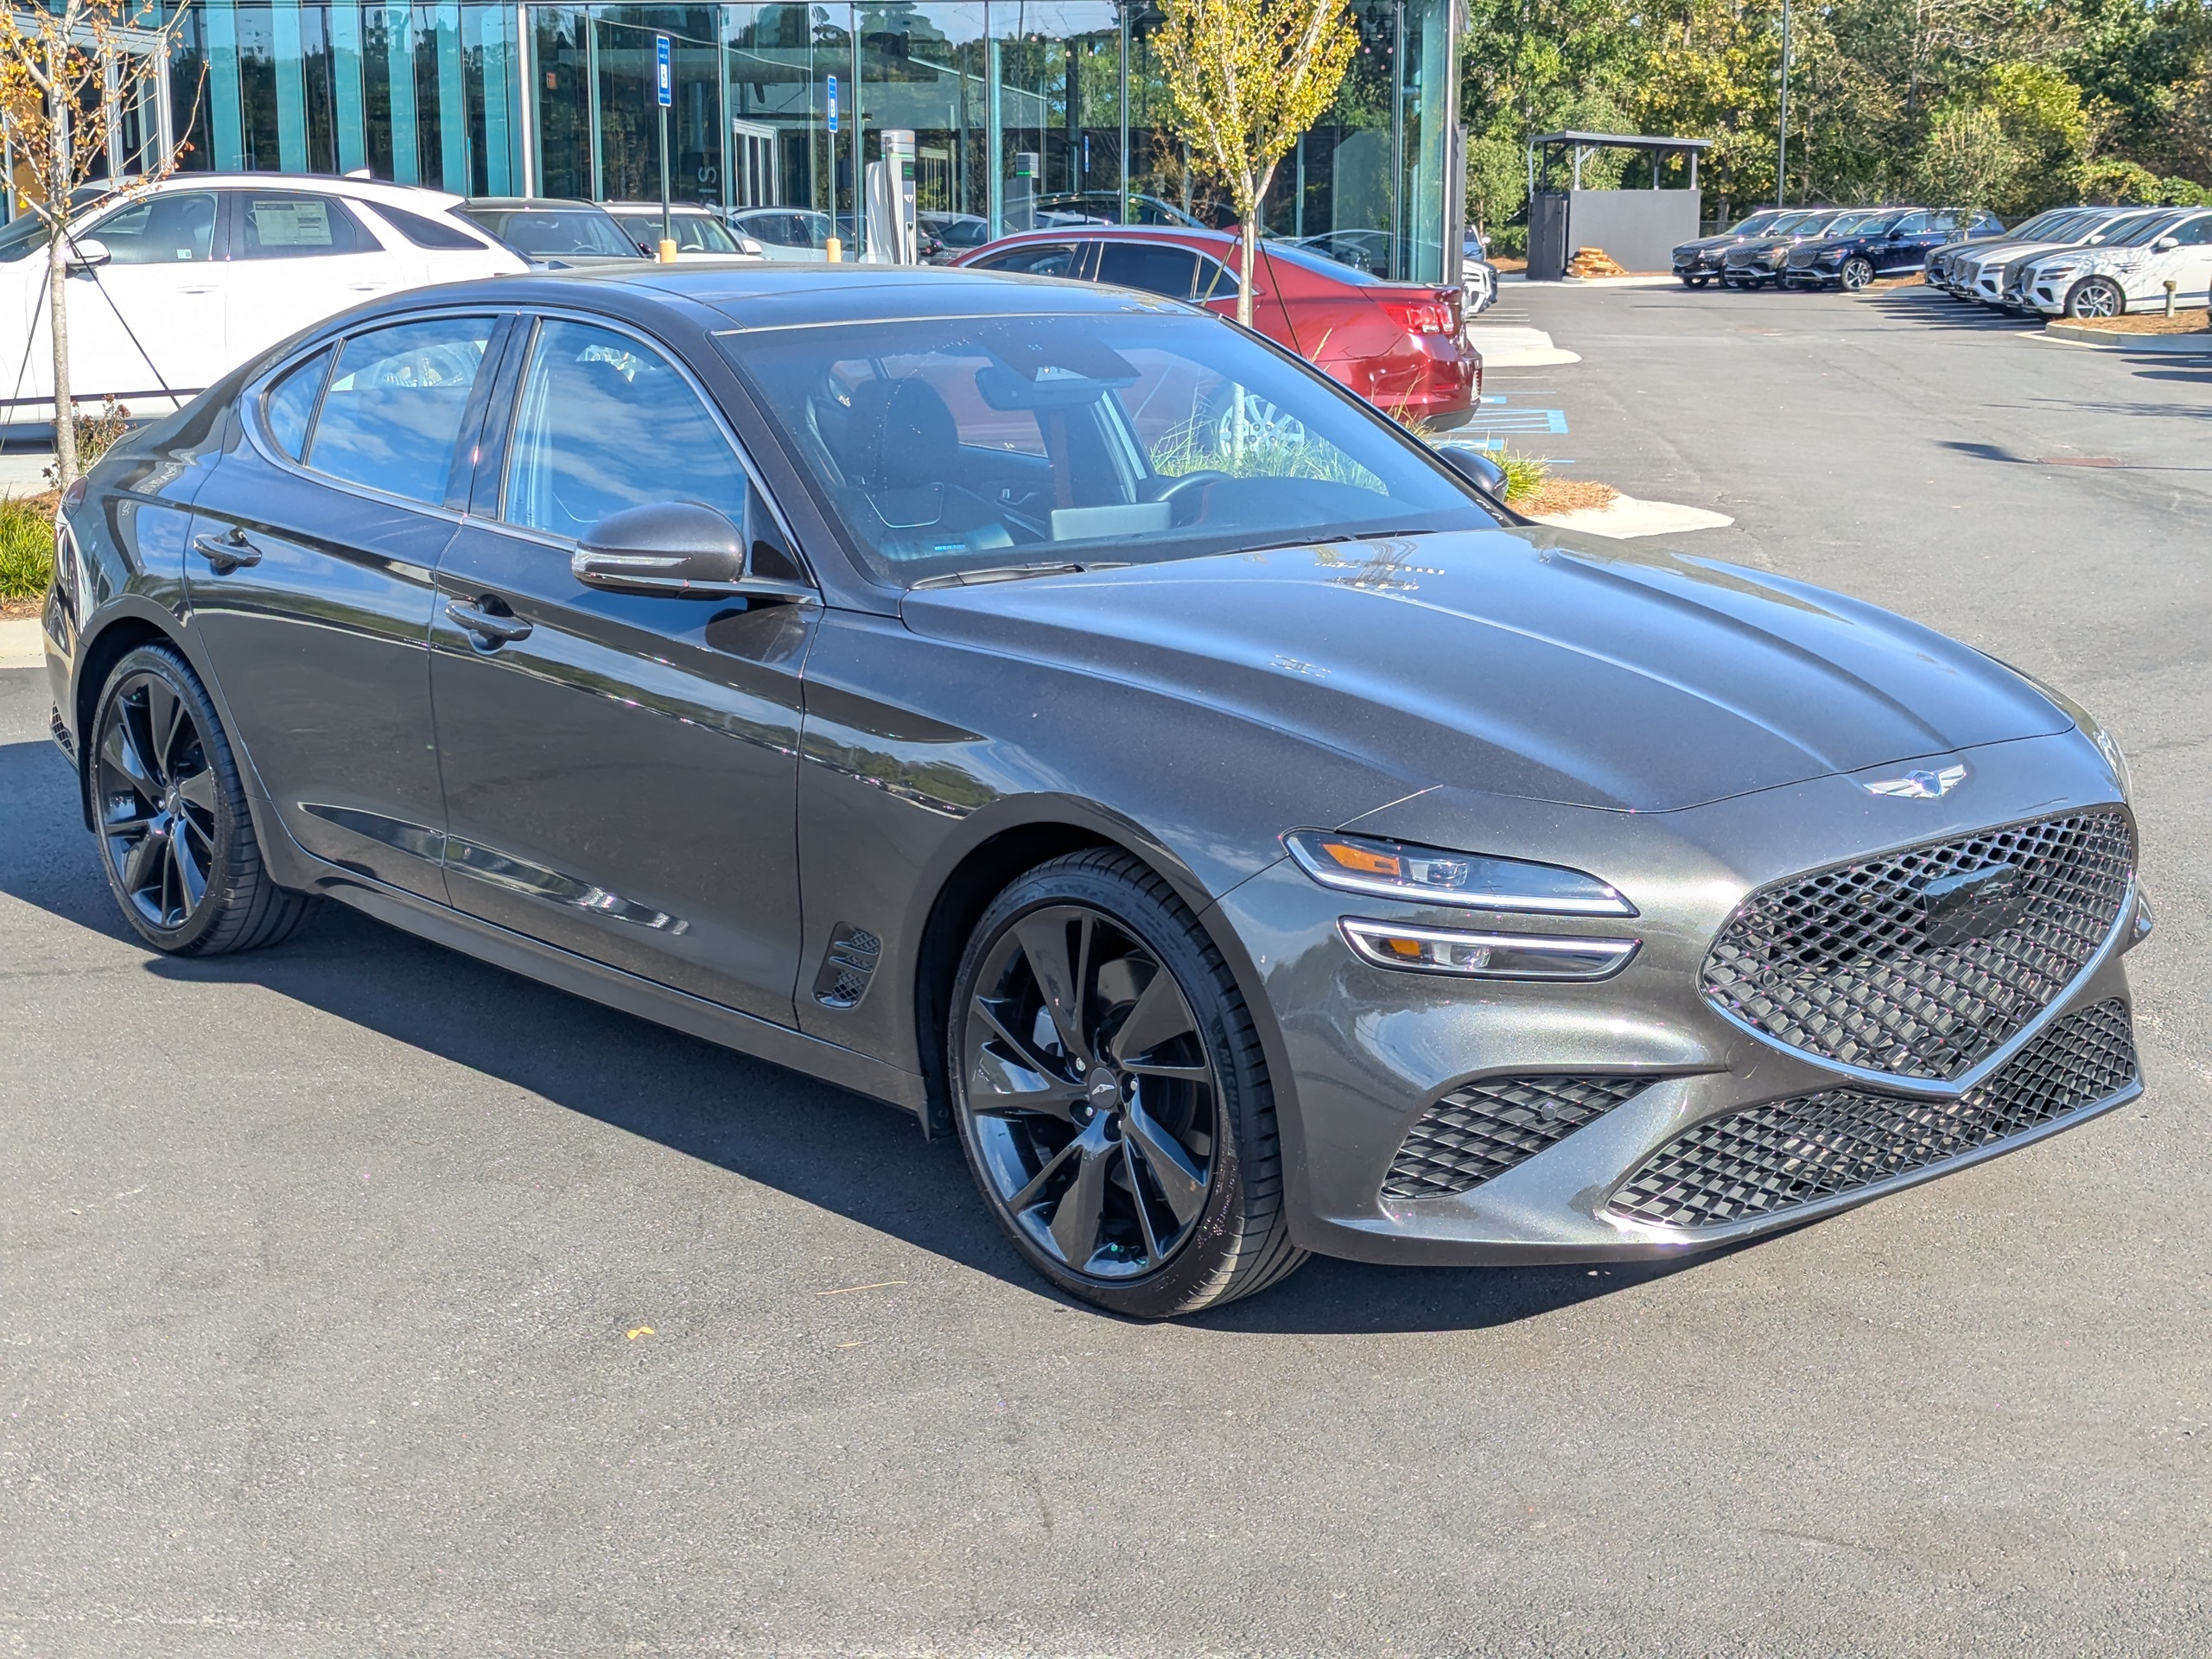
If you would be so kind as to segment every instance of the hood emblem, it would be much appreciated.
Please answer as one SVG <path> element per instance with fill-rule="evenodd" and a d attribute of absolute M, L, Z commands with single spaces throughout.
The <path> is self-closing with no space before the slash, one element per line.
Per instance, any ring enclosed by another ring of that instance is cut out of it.
<path fill-rule="evenodd" d="M 1967 778 L 1968 767 L 1962 762 L 1934 770 L 1916 770 L 1899 777 L 1864 783 L 1863 786 L 1870 792 L 1881 796 L 1912 799 L 1931 799 L 1943 797 Z"/>

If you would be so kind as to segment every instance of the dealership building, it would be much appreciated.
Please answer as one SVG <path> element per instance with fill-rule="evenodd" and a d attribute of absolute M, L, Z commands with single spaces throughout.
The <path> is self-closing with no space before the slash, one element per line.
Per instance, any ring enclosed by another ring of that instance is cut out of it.
<path fill-rule="evenodd" d="M 666 168 L 671 197 L 729 208 L 788 207 L 853 216 L 885 130 L 913 132 L 919 211 L 976 216 L 995 234 L 1020 225 L 1026 200 L 1058 196 L 1154 197 L 1221 220 L 1218 200 L 1181 165 L 1154 48 L 1160 16 L 1150 5 L 1087 0 L 894 0 L 893 4 L 741 4 L 702 7 L 340 3 L 191 0 L 171 29 L 169 73 L 128 124 L 150 150 L 162 132 L 188 145 L 183 168 L 367 174 L 472 195 L 537 195 L 658 201 L 664 182 L 657 76 L 658 37 L 669 40 L 674 84 Z M 1381 273 L 1421 282 L 1456 278 L 1459 220 L 1454 0 L 1357 0 L 1361 48 L 1334 108 L 1281 164 L 1266 207 L 1268 231 L 1288 237 L 1363 231 L 1362 251 Z"/>

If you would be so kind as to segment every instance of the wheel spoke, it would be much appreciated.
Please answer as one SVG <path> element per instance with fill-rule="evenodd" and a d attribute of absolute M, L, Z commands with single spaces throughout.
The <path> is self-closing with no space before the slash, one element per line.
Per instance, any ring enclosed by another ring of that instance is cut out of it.
<path fill-rule="evenodd" d="M 1071 1144 L 1071 1150 L 1078 1150 L 1079 1160 L 1074 1177 L 1063 1192 L 1050 1224 L 1050 1232 L 1069 1266 L 1083 1270 L 1096 1249 L 1103 1226 L 1104 1206 L 1107 1199 L 1109 1154 L 1099 1141 L 1088 1134 Z"/>
<path fill-rule="evenodd" d="M 139 749 L 127 704 L 114 712 L 111 723 L 101 743 L 101 759 L 143 796 L 148 796 L 154 782 Z"/>
<path fill-rule="evenodd" d="M 206 874 L 184 837 L 173 832 L 167 839 L 175 887 L 182 910 L 188 914 L 198 906 L 207 887 Z"/>
<path fill-rule="evenodd" d="M 1080 1154 L 1084 1143 L 1078 1137 L 1045 1162 L 1037 1173 L 1016 1192 L 1006 1200 L 1008 1209 L 1018 1216 L 1040 1199 L 1051 1179 L 1071 1158 Z"/>
<path fill-rule="evenodd" d="M 1196 1020 L 1172 975 L 1161 967 L 1141 992 L 1115 1038 L 1113 1046 L 1121 1069 L 1142 1073 L 1150 1068 L 1141 1063 L 1141 1057 L 1149 1054 L 1176 1037 L 1196 1033 Z M 1204 1067 L 1197 1074 L 1205 1075 Z"/>
<path fill-rule="evenodd" d="M 980 1047 L 969 1084 L 969 1103 L 974 1113 L 982 1116 L 1045 1116 L 1071 1123 L 1073 1106 L 1084 1096 L 1081 1088 L 1016 1060 L 1011 1060 L 986 1046 Z"/>
<path fill-rule="evenodd" d="M 149 830 L 132 845 L 124 861 L 123 878 L 126 890 L 135 894 L 143 893 L 161 883 L 163 877 L 168 836 L 160 830 L 149 826 Z"/>
<path fill-rule="evenodd" d="M 181 728 L 187 726 L 181 701 L 169 686 L 156 678 L 147 680 L 146 702 L 149 744 L 146 755 L 153 777 L 165 784 L 174 774 L 175 756 L 173 751 Z"/>
<path fill-rule="evenodd" d="M 1046 911 L 1023 919 L 1014 931 L 1065 1052 L 1088 1064 L 1094 1058 L 1082 1026 L 1085 985 L 1083 976 L 1088 968 L 1093 924 L 1089 913 L 1078 913 L 1079 942 L 1074 954 L 1068 950 L 1068 912 Z"/>
<path fill-rule="evenodd" d="M 1188 1226 L 1205 1207 L 1206 1178 L 1179 1142 L 1133 1099 L 1124 1108 L 1123 1126 L 1129 1142 L 1136 1148 L 1160 1194 L 1175 1217 L 1179 1226 Z"/>
<path fill-rule="evenodd" d="M 1129 1182 L 1135 1208 L 1146 1245 L 1147 1262 L 1156 1266 L 1160 1262 L 1162 1252 L 1149 1212 L 1149 1206 L 1145 1196 L 1141 1173 L 1133 1143 L 1125 1140 L 1122 1144 L 1127 1179 Z"/>
<path fill-rule="evenodd" d="M 212 767 L 204 768 L 180 781 L 179 787 L 180 795 L 185 802 L 207 815 L 212 822 L 215 810 L 215 780 Z"/>
<path fill-rule="evenodd" d="M 974 1013 L 982 1020 L 997 1041 L 1011 1051 L 1013 1059 L 992 1055 L 988 1046 L 982 1046 L 982 1058 L 996 1063 L 989 1081 L 1001 1094 L 1023 1096 L 1019 1102 L 1008 1102 L 1007 1109 L 1018 1111 L 1039 1110 L 1065 1119 L 1071 1103 L 1084 1097 L 1082 1087 L 1057 1074 L 1059 1063 L 1017 1034 L 991 1001 L 978 995 L 971 1001 Z M 1014 1074 L 1017 1071 L 1036 1077 L 1041 1087 L 1025 1087 Z M 990 1115 L 992 1108 L 976 1102 L 976 1109 Z"/>

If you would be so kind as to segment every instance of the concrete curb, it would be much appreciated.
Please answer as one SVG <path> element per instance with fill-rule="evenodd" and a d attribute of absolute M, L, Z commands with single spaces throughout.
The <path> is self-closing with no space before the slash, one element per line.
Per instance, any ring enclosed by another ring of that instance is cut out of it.
<path fill-rule="evenodd" d="M 1643 500 L 1623 494 L 1602 508 L 1582 509 L 1560 514 L 1535 516 L 1535 522 L 1619 540 L 1728 526 L 1735 522 L 1732 517 L 1685 505 Z"/>
<path fill-rule="evenodd" d="M 1484 324 L 1475 320 L 1465 326 L 1466 341 L 1480 353 L 1485 369 L 1545 366 L 1576 363 L 1582 359 L 1577 353 L 1556 348 L 1548 333 L 1533 327 L 1505 324 Z"/>
<path fill-rule="evenodd" d="M 1680 280 L 1670 274 L 1646 274 L 1612 277 L 1586 278 L 1567 276 L 1539 283 L 1520 273 L 1508 273 L 1501 276 L 1501 282 L 1516 281 L 1548 287 L 1623 288 L 1675 286 Z"/>
<path fill-rule="evenodd" d="M 2070 321 L 2060 320 L 2047 323 L 2044 333 L 2052 338 L 2103 349 L 2194 354 L 2212 353 L 2212 332 L 2190 334 L 2131 334 L 2088 328 Z"/>
<path fill-rule="evenodd" d="M 38 618 L 0 619 L 0 668 L 41 667 L 45 660 L 41 626 Z"/>

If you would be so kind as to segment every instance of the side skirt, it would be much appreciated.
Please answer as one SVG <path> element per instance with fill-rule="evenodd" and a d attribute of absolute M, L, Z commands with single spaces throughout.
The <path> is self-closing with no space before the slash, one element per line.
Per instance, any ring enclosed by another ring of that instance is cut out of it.
<path fill-rule="evenodd" d="M 314 890 L 403 931 L 564 991 L 893 1105 L 925 1118 L 925 1079 L 868 1056 L 627 973 L 417 897 L 324 868 L 313 885 Z"/>

